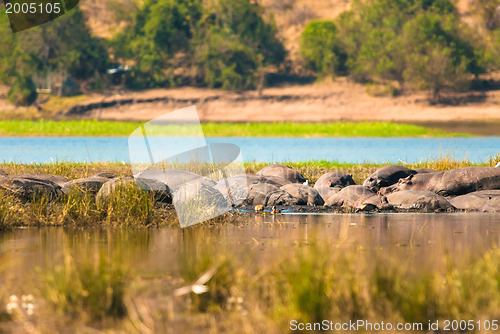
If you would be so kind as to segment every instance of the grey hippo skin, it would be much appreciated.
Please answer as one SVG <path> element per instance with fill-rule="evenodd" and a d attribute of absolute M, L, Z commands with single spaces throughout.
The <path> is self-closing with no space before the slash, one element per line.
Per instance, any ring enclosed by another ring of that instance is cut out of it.
<path fill-rule="evenodd" d="M 363 202 L 376 194 L 368 188 L 360 185 L 354 185 L 352 186 L 348 186 L 344 188 L 339 192 L 329 197 L 325 202 L 325 206 L 340 208 L 348 209 L 352 209 L 361 206 Z"/>
<path fill-rule="evenodd" d="M 454 210 L 454 206 L 444 197 L 430 191 L 412 190 L 407 190 L 390 194 L 386 197 L 389 204 L 390 205 L 395 208 L 405 210 L 413 210 L 423 212 L 431 212 L 450 211 Z"/>
<path fill-rule="evenodd" d="M 324 204 L 324 200 L 320 195 L 317 190 L 306 185 L 294 183 L 280 187 L 282 188 L 279 189 L 284 190 L 294 197 L 297 201 L 297 205 L 319 206 Z"/>
<path fill-rule="evenodd" d="M 450 203 L 458 209 L 461 210 L 472 211 L 495 212 L 500 212 L 500 190 L 484 190 L 470 193 L 465 195 L 458 196 L 454 198 L 450 199 Z"/>
<path fill-rule="evenodd" d="M 33 177 L 13 176 L 5 176 L 0 178 L 0 188 L 15 196 L 23 201 L 28 201 L 37 196 L 46 196 L 49 200 L 53 200 L 62 195 L 61 187 L 54 182 L 43 178 L 38 179 Z"/>
<path fill-rule="evenodd" d="M 438 170 L 429 168 L 417 168 L 415 169 L 414 169 L 418 174 L 431 173 L 438 172 Z"/>
<path fill-rule="evenodd" d="M 257 175 L 272 176 L 280 177 L 286 179 L 291 182 L 296 183 L 302 183 L 306 182 L 305 177 L 299 172 L 287 166 L 277 164 L 273 164 L 265 167 L 257 173 Z"/>
<path fill-rule="evenodd" d="M 408 178 L 402 179 L 395 185 L 385 188 L 380 191 L 381 194 L 386 194 L 398 191 L 409 190 L 424 190 L 431 191 L 443 196 L 457 196 L 480 190 L 487 190 L 500 189 L 500 169 L 491 167 L 469 167 L 465 168 L 454 169 L 440 172 L 410 175 Z"/>
<path fill-rule="evenodd" d="M 100 189 L 97 194 L 96 199 L 99 203 L 106 199 L 110 196 L 115 192 L 117 187 L 122 187 L 126 188 L 135 185 L 140 189 L 145 191 L 151 194 L 153 194 L 155 201 L 170 204 L 172 203 L 172 195 L 170 189 L 163 183 L 157 180 L 151 179 L 138 178 L 134 178 L 129 176 L 117 178 L 110 178 L 109 181 L 105 182 Z"/>
<path fill-rule="evenodd" d="M 363 186 L 370 188 L 372 191 L 377 192 L 381 188 L 390 186 L 397 183 L 400 179 L 408 177 L 409 175 L 418 174 L 415 170 L 407 168 L 403 166 L 393 165 L 389 165 L 381 168 L 376 171 L 369 177 L 364 181 Z"/>
<path fill-rule="evenodd" d="M 353 180 L 352 175 L 342 173 L 342 172 L 335 171 L 333 172 L 329 172 L 321 176 L 316 182 L 313 188 L 317 189 L 325 187 L 334 187 L 339 186 L 343 188 L 350 185 L 356 185 L 355 181 Z"/>
<path fill-rule="evenodd" d="M 68 195 L 71 189 L 80 193 L 88 192 L 94 195 L 98 193 L 103 184 L 109 181 L 109 179 L 105 177 L 92 176 L 92 177 L 77 179 L 64 183 L 61 187 L 64 194 Z"/>

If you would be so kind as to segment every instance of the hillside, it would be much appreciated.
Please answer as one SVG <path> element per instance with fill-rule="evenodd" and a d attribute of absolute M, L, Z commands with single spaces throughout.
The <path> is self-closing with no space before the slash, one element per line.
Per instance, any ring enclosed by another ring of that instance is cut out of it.
<path fill-rule="evenodd" d="M 259 0 L 267 10 L 269 14 L 273 16 L 276 22 L 279 32 L 291 59 L 298 65 L 301 63 L 299 55 L 299 41 L 300 35 L 303 29 L 308 22 L 313 19 L 334 19 L 340 14 L 350 9 L 353 0 Z M 126 25 L 129 18 L 130 9 L 139 4 L 142 0 L 115 0 L 109 1 L 87 0 L 80 1 L 80 7 L 84 12 L 89 26 L 95 35 L 102 38 L 109 38 Z M 474 0 L 458 0 L 457 7 L 465 22 L 473 25 L 477 22 L 472 11 L 472 4 Z"/>

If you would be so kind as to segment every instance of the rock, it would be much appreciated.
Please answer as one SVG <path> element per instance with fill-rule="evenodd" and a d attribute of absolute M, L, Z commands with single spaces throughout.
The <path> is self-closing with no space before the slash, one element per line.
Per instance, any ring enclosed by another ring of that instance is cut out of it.
<path fill-rule="evenodd" d="M 474 211 L 493 212 L 500 212 L 500 190 L 485 190 L 481 191 L 478 191 L 452 198 L 449 201 L 453 206 L 460 210 Z"/>
<path fill-rule="evenodd" d="M 334 194 L 338 193 L 344 187 L 338 186 L 334 186 L 336 187 L 323 187 L 315 188 L 323 199 L 327 199 Z"/>
<path fill-rule="evenodd" d="M 389 194 L 387 197 L 387 202 L 395 208 L 406 210 L 412 210 L 428 212 L 445 211 L 450 211 L 454 209 L 453 205 L 449 203 L 447 199 L 433 192 L 429 191 L 409 190 Z"/>
<path fill-rule="evenodd" d="M 50 181 L 55 183 L 61 186 L 66 183 L 70 181 L 72 181 L 68 178 L 56 175 L 38 174 L 25 174 L 23 175 L 18 175 L 17 177 L 38 181 Z"/>
<path fill-rule="evenodd" d="M 418 173 L 416 174 L 428 173 L 432 173 L 437 172 L 439 171 L 434 169 L 428 168 L 416 168 L 418 169 L 413 169 Z"/>
<path fill-rule="evenodd" d="M 172 191 L 176 191 L 183 185 L 197 180 L 196 183 L 199 182 L 209 187 L 212 187 L 216 185 L 216 182 L 206 177 L 187 171 L 182 170 L 158 169 L 153 170 L 146 170 L 134 176 L 137 178 L 153 179 L 161 182 L 167 185 Z"/>
<path fill-rule="evenodd" d="M 109 179 L 104 177 L 90 177 L 86 178 L 83 178 L 70 181 L 63 184 L 61 188 L 64 194 L 68 195 L 71 189 L 76 189 L 79 193 L 84 193 L 88 192 L 94 195 L 98 193 L 103 184 L 109 181 Z"/>
<path fill-rule="evenodd" d="M 359 207 L 364 201 L 376 194 L 368 188 L 364 186 L 358 185 L 354 185 L 352 186 L 347 186 L 337 193 L 328 198 L 325 202 L 325 206 L 335 207 L 340 208 L 351 209 Z"/>
<path fill-rule="evenodd" d="M 316 189 L 310 187 L 302 184 L 292 183 L 293 184 L 284 185 L 279 189 L 284 190 L 297 200 L 296 205 L 307 205 L 311 206 L 324 205 L 324 201 Z"/>
<path fill-rule="evenodd" d="M 151 179 L 135 178 L 127 176 L 119 178 L 113 178 L 108 181 L 104 183 L 98 192 L 96 198 L 98 202 L 104 200 L 110 196 L 116 189 L 116 187 L 129 187 L 133 185 L 137 186 L 140 190 L 146 191 L 153 194 L 156 201 L 168 204 L 172 204 L 172 195 L 170 189 L 163 183 L 159 181 Z"/>
<path fill-rule="evenodd" d="M 5 176 L 0 179 L 0 188 L 14 195 L 24 201 L 29 201 L 38 196 L 47 196 L 48 200 L 53 200 L 62 195 L 61 187 L 57 184 L 49 180 L 30 178 L 25 178 L 21 176 Z"/>
<path fill-rule="evenodd" d="M 302 183 L 307 182 L 303 175 L 299 172 L 287 166 L 277 164 L 273 164 L 265 167 L 257 173 L 257 175 L 272 176 L 280 177 L 285 179 L 293 183 Z"/>
<path fill-rule="evenodd" d="M 396 165 L 389 165 L 383 167 L 379 169 L 375 172 L 368 178 L 364 181 L 363 186 L 367 187 L 376 192 L 381 188 L 390 186 L 396 183 L 401 179 L 417 173 L 415 170 L 409 169 L 405 167 Z"/>
<path fill-rule="evenodd" d="M 382 195 L 398 191 L 409 190 L 424 190 L 431 191 L 443 196 L 457 196 L 480 190 L 487 190 L 500 189 L 500 169 L 492 167 L 468 167 L 464 168 L 454 169 L 440 172 L 419 174 L 411 175 L 404 179 L 402 179 L 396 184 L 381 190 Z"/>
<path fill-rule="evenodd" d="M 321 176 L 316 182 L 313 188 L 317 189 L 327 187 L 334 187 L 338 186 L 342 188 L 347 186 L 356 184 L 351 175 L 346 174 L 336 171 L 332 172 L 329 172 Z"/>

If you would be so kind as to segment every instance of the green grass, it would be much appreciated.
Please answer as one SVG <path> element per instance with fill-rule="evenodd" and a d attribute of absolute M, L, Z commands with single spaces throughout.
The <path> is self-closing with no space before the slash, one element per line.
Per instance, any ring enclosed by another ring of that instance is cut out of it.
<path fill-rule="evenodd" d="M 293 123 L 289 122 L 281 123 L 221 123 L 207 122 L 202 124 L 205 136 L 212 137 L 295 137 L 441 137 L 468 136 L 468 134 L 450 132 L 414 125 L 385 122 L 363 122 Z M 128 136 L 143 123 L 137 122 L 123 122 L 88 120 L 53 121 L 49 120 L 12 120 L 8 121 L 0 121 L 0 136 Z M 162 127 L 156 126 L 147 130 L 150 135 L 162 135 L 167 134 L 179 136 L 188 136 L 196 134 L 196 127 L 189 125 L 170 125 Z"/>

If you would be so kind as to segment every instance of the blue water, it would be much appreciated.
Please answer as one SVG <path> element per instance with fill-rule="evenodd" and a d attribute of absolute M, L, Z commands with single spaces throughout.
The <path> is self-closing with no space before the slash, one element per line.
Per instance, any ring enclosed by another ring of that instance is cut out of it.
<path fill-rule="evenodd" d="M 385 163 L 404 161 L 409 163 L 436 158 L 447 155 L 455 159 L 466 159 L 473 162 L 481 162 L 500 153 L 500 137 L 456 138 L 262 138 L 233 137 L 229 138 L 207 138 L 208 143 L 231 143 L 239 146 L 244 160 L 249 161 L 275 162 L 324 159 L 334 161 L 358 163 L 366 162 Z M 23 163 L 44 163 L 54 161 L 97 162 L 121 161 L 130 162 L 127 137 L 2 137 L 0 141 L 0 161 Z M 169 145 L 174 145 L 177 152 L 188 139 L 180 138 L 169 139 Z"/>

